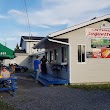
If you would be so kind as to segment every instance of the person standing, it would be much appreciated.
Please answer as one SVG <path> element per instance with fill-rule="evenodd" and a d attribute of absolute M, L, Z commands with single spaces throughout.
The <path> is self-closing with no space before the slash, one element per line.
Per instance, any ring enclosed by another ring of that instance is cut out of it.
<path fill-rule="evenodd" d="M 34 60 L 34 65 L 35 77 L 35 84 L 37 82 L 39 75 L 41 71 L 40 56 L 37 55 L 36 58 L 36 60 Z"/>
<path fill-rule="evenodd" d="M 43 58 L 39 61 L 41 61 L 41 67 L 42 73 L 43 73 L 47 74 L 47 70 L 46 65 L 47 60 L 44 55 Z"/>

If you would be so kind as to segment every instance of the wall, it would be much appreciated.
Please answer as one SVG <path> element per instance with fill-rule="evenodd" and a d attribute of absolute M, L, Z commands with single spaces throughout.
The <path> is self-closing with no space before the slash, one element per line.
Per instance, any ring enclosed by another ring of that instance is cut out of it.
<path fill-rule="evenodd" d="M 31 48 L 35 45 L 33 44 L 36 44 L 40 41 L 34 41 L 36 42 L 33 41 L 31 42 L 26 42 L 26 53 L 29 53 L 30 55 L 35 53 L 44 51 L 44 49 L 35 49 Z"/>
<path fill-rule="evenodd" d="M 65 38 L 69 38 L 69 42 L 70 46 L 69 48 L 70 50 L 69 55 L 70 53 L 70 83 L 91 83 L 106 82 L 110 82 L 110 66 L 109 68 L 110 62 L 110 58 L 86 58 L 86 63 L 84 64 L 78 64 L 78 55 L 77 44 L 86 44 L 86 51 L 88 52 L 90 51 L 91 53 L 93 49 L 91 47 L 91 39 L 88 39 L 85 34 L 85 28 L 100 28 L 101 24 L 102 26 L 103 21 L 96 23 L 80 29 L 76 30 L 60 36 L 58 37 Z"/>
<path fill-rule="evenodd" d="M 57 64 L 61 65 L 62 61 L 61 56 L 61 49 L 62 47 L 66 47 L 67 51 L 66 55 L 67 53 L 67 64 L 69 64 L 69 57 L 68 50 L 69 52 L 68 48 L 69 49 L 67 45 L 61 45 L 63 44 L 55 45 L 57 44 L 52 44 L 51 47 L 51 49 L 46 49 L 46 52 L 48 52 L 48 58 L 49 62 L 47 64 L 47 70 L 48 74 L 53 74 L 54 77 L 58 77 L 63 79 L 67 79 L 68 81 L 69 77 L 69 65 L 67 66 L 61 66 L 61 67 L 60 71 L 56 72 L 58 71 L 53 71 L 51 68 L 51 63 L 56 63 Z M 53 51 L 53 53 L 55 48 L 58 52 L 58 59 L 56 61 L 54 60 L 51 62 L 50 61 L 50 51 Z"/>
<path fill-rule="evenodd" d="M 15 58 L 11 60 L 8 59 L 4 60 L 4 65 L 9 65 L 9 63 L 17 63 L 19 65 L 23 66 L 27 66 L 29 68 L 27 69 L 32 69 L 32 67 L 29 61 L 29 55 L 27 54 L 19 53 L 14 54 L 16 55 L 16 58 Z"/>
<path fill-rule="evenodd" d="M 33 54 L 37 52 L 37 50 L 32 48 L 34 45 L 35 44 L 37 44 L 37 42 L 26 42 L 26 52 L 30 54 Z"/>
<path fill-rule="evenodd" d="M 26 43 L 23 39 L 22 41 L 22 45 L 21 49 L 24 50 L 25 49 L 26 51 Z"/>

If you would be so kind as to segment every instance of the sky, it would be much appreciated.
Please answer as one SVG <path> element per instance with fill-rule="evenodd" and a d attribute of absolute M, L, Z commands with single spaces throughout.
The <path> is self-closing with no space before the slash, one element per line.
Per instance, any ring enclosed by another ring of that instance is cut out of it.
<path fill-rule="evenodd" d="M 0 0 L 0 43 L 1 43 L 14 50 L 18 42 L 18 46 L 20 43 L 21 36 L 27 36 L 31 35 L 34 36 L 46 37 L 48 34 L 64 29 L 74 25 L 79 24 L 83 22 L 88 21 L 93 18 L 96 17 L 104 16 L 105 15 L 110 14 L 110 0 L 65 0 Z M 26 12 L 26 8 L 27 8 L 27 12 L 29 13 L 27 13 Z M 25 7 L 25 2 L 26 4 L 26 6 L 28 7 Z M 27 15 L 28 14 L 28 18 Z M 29 24 L 28 22 L 29 20 Z M 30 25 L 30 29 L 29 27 Z"/>

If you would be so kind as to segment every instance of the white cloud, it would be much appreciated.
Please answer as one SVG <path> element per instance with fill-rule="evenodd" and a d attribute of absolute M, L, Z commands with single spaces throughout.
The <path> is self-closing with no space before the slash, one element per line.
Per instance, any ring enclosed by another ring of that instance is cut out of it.
<path fill-rule="evenodd" d="M 78 24 L 84 21 L 92 19 L 94 17 L 100 16 L 104 15 L 109 14 L 110 6 L 110 0 L 73 0 L 42 0 L 42 4 L 38 5 L 41 6 L 41 9 L 32 9 L 27 11 L 29 12 L 28 14 L 29 16 L 30 26 L 34 26 L 42 28 L 46 28 L 46 31 L 41 32 L 40 30 L 38 33 L 36 28 L 36 32 L 31 32 L 32 36 L 39 36 L 43 35 L 45 36 L 49 34 L 47 33 L 51 33 L 50 31 L 54 31 L 54 29 L 52 30 L 51 25 L 52 26 L 56 26 L 65 25 L 70 26 L 76 24 Z M 1 37 L 0 40 L 2 42 L 6 41 L 3 39 L 4 37 L 7 41 L 7 43 L 15 43 L 16 45 L 17 41 L 19 44 L 20 37 L 23 36 L 29 36 L 29 32 L 25 32 L 19 31 L 23 28 L 19 29 L 16 29 L 17 27 L 14 29 L 11 30 L 13 31 L 9 31 L 4 34 L 4 36 L 0 33 L 0 37 L 2 35 L 2 39 Z M 11 20 L 14 20 L 20 24 L 24 25 L 28 25 L 26 16 L 27 17 L 26 13 L 23 12 L 25 11 L 15 10 L 17 9 L 13 9 L 8 11 L 9 16 L 7 16 L 13 19 Z M 0 15 L 0 18 L 6 18 L 8 17 L 4 16 Z M 50 27 L 51 29 L 49 29 Z M 28 10 L 28 7 L 27 8 Z"/>
<path fill-rule="evenodd" d="M 15 37 L 10 37 L 5 39 L 7 40 L 5 41 L 16 41 L 18 39 Z"/>
<path fill-rule="evenodd" d="M 106 0 L 106 3 L 105 0 L 99 0 L 101 1 L 93 0 L 63 0 L 63 3 L 62 0 L 42 0 L 42 9 L 37 11 L 37 9 L 36 9 L 33 11 L 28 13 L 29 17 L 30 24 L 36 26 L 41 26 L 46 28 L 50 26 L 57 25 L 62 25 L 64 24 L 69 25 L 76 24 L 83 21 L 88 20 L 96 16 L 108 14 L 108 10 L 106 10 L 106 13 L 104 10 L 110 7 L 110 0 Z M 26 19 L 26 15 L 24 16 L 23 12 L 22 12 L 15 10 L 11 10 L 10 9 L 9 14 L 17 16 L 16 17 L 16 21 L 22 24 L 27 24 Z M 19 14 L 19 18 L 18 16 Z"/>
<path fill-rule="evenodd" d="M 4 42 L 7 41 L 16 41 L 18 39 L 15 37 L 9 37 L 5 38 L 0 38 L 0 41 Z"/>
<path fill-rule="evenodd" d="M 0 38 L 0 42 L 4 42 L 5 40 L 2 38 Z"/>
<path fill-rule="evenodd" d="M 0 33 L 0 41 L 18 41 L 21 37 L 22 36 L 29 36 L 30 35 L 35 36 L 39 36 L 41 34 L 33 31 L 31 33 L 24 31 L 25 32 L 18 30 L 14 30 L 14 28 L 12 32 L 11 30 L 9 34 L 9 32 L 4 34 L 2 33 Z"/>
<path fill-rule="evenodd" d="M 38 36 L 38 33 L 36 32 L 30 32 L 32 33 L 26 32 L 18 32 L 20 31 L 16 32 L 16 35 L 21 37 L 22 36 L 27 36 L 31 35 L 32 36 Z"/>
<path fill-rule="evenodd" d="M 23 15 L 23 13 L 14 9 L 10 10 L 9 9 L 8 14 L 19 16 Z"/>
<path fill-rule="evenodd" d="M 0 19 L 7 19 L 9 17 L 1 15 L 0 14 Z"/>
<path fill-rule="evenodd" d="M 39 25 L 39 27 L 46 28 L 50 28 L 50 26 L 44 25 Z"/>

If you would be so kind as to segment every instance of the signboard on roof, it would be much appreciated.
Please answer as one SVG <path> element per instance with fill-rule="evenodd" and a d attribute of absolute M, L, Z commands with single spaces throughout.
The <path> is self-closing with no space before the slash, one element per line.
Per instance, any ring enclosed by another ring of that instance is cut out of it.
<path fill-rule="evenodd" d="M 110 29 L 106 29 L 96 28 L 85 28 L 86 36 L 89 38 L 110 38 Z"/>

